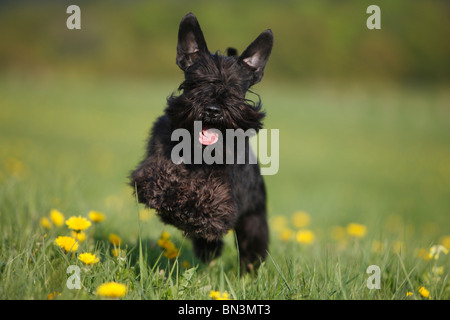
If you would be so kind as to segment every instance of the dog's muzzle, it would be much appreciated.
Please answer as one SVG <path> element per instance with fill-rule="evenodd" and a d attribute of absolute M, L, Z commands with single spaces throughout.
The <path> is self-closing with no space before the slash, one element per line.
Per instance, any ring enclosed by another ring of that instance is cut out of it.
<path fill-rule="evenodd" d="M 205 107 L 205 114 L 209 119 L 214 120 L 218 119 L 221 117 L 222 113 L 222 111 L 220 107 L 212 105 L 209 105 Z"/>

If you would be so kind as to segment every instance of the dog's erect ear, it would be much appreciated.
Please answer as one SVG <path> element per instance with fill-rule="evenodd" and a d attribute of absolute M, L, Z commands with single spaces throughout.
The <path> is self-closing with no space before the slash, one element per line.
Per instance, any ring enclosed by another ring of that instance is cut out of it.
<path fill-rule="evenodd" d="M 254 72 L 254 77 L 251 85 L 258 83 L 262 78 L 264 73 L 264 69 L 267 62 L 271 53 L 273 45 L 273 34 L 271 30 L 267 29 L 258 36 L 255 41 L 252 42 L 242 54 L 239 59 L 244 63 L 250 67 Z"/>
<path fill-rule="evenodd" d="M 226 51 L 226 53 L 228 57 L 237 56 L 238 54 L 238 53 L 237 49 L 230 47 L 228 47 Z"/>
<path fill-rule="evenodd" d="M 195 15 L 191 13 L 184 16 L 180 23 L 178 35 L 177 53 L 176 64 L 184 71 L 190 66 L 203 54 L 208 52 L 207 46 L 202 31 Z"/>

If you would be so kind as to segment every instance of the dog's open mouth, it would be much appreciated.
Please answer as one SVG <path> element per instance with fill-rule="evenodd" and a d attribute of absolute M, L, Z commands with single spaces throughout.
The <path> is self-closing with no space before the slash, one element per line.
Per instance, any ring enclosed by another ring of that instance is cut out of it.
<path fill-rule="evenodd" d="M 203 145 L 211 145 L 217 142 L 219 138 L 219 134 L 217 129 L 211 128 L 210 128 L 203 126 L 202 130 L 203 131 L 199 132 L 199 142 Z"/>

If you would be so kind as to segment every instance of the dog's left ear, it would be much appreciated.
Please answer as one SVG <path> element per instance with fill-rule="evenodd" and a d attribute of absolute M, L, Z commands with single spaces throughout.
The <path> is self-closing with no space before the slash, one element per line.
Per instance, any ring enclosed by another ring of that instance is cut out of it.
<path fill-rule="evenodd" d="M 188 14 L 184 16 L 180 23 L 178 35 L 177 53 L 176 64 L 184 71 L 190 66 L 203 54 L 208 53 L 208 50 L 204 36 L 199 24 L 195 15 L 189 12 Z"/>
<path fill-rule="evenodd" d="M 247 48 L 238 59 L 250 67 L 254 74 L 252 81 L 252 85 L 258 83 L 262 78 L 264 73 L 264 69 L 267 62 L 271 53 L 273 45 L 273 34 L 271 30 L 267 29 L 258 36 Z"/>

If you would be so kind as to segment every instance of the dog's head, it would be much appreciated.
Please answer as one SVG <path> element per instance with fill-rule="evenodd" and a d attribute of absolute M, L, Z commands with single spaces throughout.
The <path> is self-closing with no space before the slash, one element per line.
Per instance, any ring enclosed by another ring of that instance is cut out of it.
<path fill-rule="evenodd" d="M 262 126 L 262 120 L 265 115 L 261 110 L 260 101 L 254 102 L 246 99 L 246 94 L 250 87 L 262 80 L 264 69 L 270 55 L 273 44 L 273 35 L 270 29 L 264 31 L 238 56 L 236 49 L 228 48 L 227 56 L 209 53 L 203 33 L 194 14 L 190 13 L 183 17 L 179 27 L 176 63 L 184 71 L 185 79 L 179 88 L 182 93 L 178 96 L 169 97 L 169 105 L 166 111 L 169 117 L 176 127 L 192 130 L 194 121 L 202 121 L 204 132 L 211 128 L 222 130 L 229 129 L 254 129 L 258 131 Z"/>

